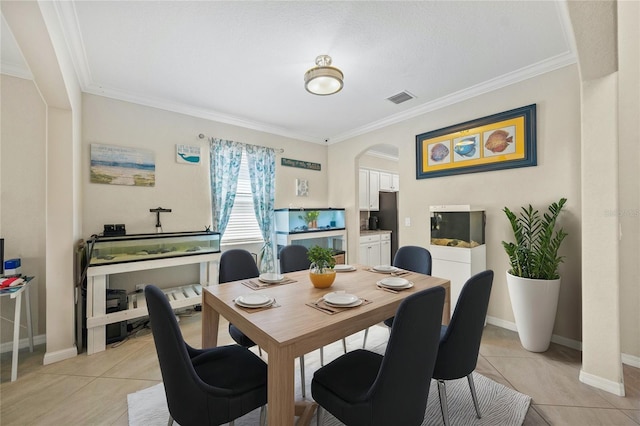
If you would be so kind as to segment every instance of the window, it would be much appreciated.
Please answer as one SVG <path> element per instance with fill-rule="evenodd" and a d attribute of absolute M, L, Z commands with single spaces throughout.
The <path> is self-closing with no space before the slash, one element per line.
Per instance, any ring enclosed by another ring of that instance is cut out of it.
<path fill-rule="evenodd" d="M 262 243 L 263 240 L 261 232 L 255 216 L 248 165 L 246 154 L 243 150 L 235 199 L 227 227 L 221 241 L 222 244 Z"/>

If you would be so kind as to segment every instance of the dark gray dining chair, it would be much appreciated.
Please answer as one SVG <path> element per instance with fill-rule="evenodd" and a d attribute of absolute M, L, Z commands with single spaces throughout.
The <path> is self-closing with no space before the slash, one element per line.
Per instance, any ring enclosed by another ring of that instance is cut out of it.
<path fill-rule="evenodd" d="M 432 267 L 432 258 L 430 253 L 426 248 L 418 246 L 402 246 L 397 251 L 392 262 L 392 266 L 405 270 L 427 275 L 431 275 Z M 391 329 L 394 320 L 393 316 L 383 321 L 384 324 Z M 368 335 L 368 328 L 365 333 L 363 348 L 366 344 L 366 340 Z"/>
<path fill-rule="evenodd" d="M 144 290 L 152 332 L 157 353 L 169 412 L 169 426 L 175 421 L 183 426 L 216 425 L 227 423 L 233 425 L 233 421 L 261 406 L 260 424 L 264 426 L 266 418 L 264 408 L 267 402 L 267 364 L 246 348 L 236 345 L 223 346 L 206 349 L 195 349 L 185 342 L 175 316 L 166 295 L 157 286 L 147 285 Z"/>
<path fill-rule="evenodd" d="M 453 315 L 448 326 L 441 326 L 441 334 L 437 358 L 432 377 L 437 381 L 442 415 L 445 425 L 449 426 L 449 420 L 445 381 L 467 377 L 477 417 L 481 419 L 481 413 L 476 393 L 472 374 L 475 370 L 491 292 L 494 273 L 490 269 L 479 273 L 468 279 L 461 290 Z"/>
<path fill-rule="evenodd" d="M 305 270 L 309 270 L 311 263 L 307 256 L 308 250 L 305 246 L 299 245 L 287 245 L 280 250 L 279 257 L 280 271 L 282 274 L 290 272 Z M 306 397 L 306 387 L 304 361 L 304 356 L 300 356 L 301 383 L 302 396 Z M 324 352 L 322 346 L 320 349 L 320 361 L 321 365 L 324 365 Z M 346 340 L 342 338 L 344 352 L 347 353 Z"/>
<path fill-rule="evenodd" d="M 219 284 L 240 280 L 255 278 L 259 277 L 260 273 L 252 254 L 248 251 L 243 249 L 231 249 L 223 252 L 220 257 L 219 264 Z M 240 345 L 248 348 L 257 345 L 236 327 L 229 322 L 228 330 L 233 340 Z"/>
<path fill-rule="evenodd" d="M 434 287 L 411 295 L 402 301 L 398 309 L 384 356 L 361 348 L 343 355 L 315 372 L 312 382 L 312 397 L 319 404 L 317 418 L 319 426 L 323 409 L 328 411 L 346 425 L 414 426 L 420 425 L 424 418 L 432 375 L 437 353 L 445 294 L 444 287 Z"/>

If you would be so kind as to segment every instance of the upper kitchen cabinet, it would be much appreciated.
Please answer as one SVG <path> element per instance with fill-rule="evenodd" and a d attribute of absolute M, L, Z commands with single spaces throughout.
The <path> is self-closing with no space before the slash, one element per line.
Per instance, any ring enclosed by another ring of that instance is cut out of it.
<path fill-rule="evenodd" d="M 389 192 L 395 192 L 399 191 L 399 175 L 395 173 L 379 171 L 379 190 Z"/>
<path fill-rule="evenodd" d="M 378 211 L 379 209 L 379 202 L 378 193 L 380 190 L 380 171 L 359 168 L 359 210 Z"/>

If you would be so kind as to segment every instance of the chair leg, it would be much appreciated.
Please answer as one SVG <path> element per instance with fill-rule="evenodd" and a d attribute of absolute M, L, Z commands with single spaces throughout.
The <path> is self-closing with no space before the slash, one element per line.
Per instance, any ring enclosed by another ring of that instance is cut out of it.
<path fill-rule="evenodd" d="M 172 426 L 174 422 L 174 420 L 170 414 L 169 417 L 168 421 L 167 426 Z"/>
<path fill-rule="evenodd" d="M 321 424 L 321 416 L 322 408 L 319 404 L 317 407 L 316 415 L 317 419 L 317 426 L 320 426 Z"/>
<path fill-rule="evenodd" d="M 320 358 L 321 366 L 324 366 L 324 358 L 323 347 L 321 347 L 320 350 Z"/>
<path fill-rule="evenodd" d="M 262 352 L 260 347 L 258 345 L 259 356 L 262 357 Z"/>
<path fill-rule="evenodd" d="M 437 380 L 438 386 L 438 391 L 440 402 L 441 412 L 443 417 L 443 421 L 445 426 L 449 426 L 449 420 L 447 400 L 446 391 L 446 386 L 444 380 Z"/>
<path fill-rule="evenodd" d="M 301 387 L 302 397 L 305 398 L 306 396 L 306 391 L 305 368 L 304 355 L 303 355 L 299 357 L 300 367 L 301 383 Z"/>
<path fill-rule="evenodd" d="M 472 396 L 473 401 L 477 415 L 478 419 L 482 417 L 478 401 L 474 384 L 473 376 L 471 375 L 474 373 L 470 373 L 467 377 L 469 384 Z"/>
<path fill-rule="evenodd" d="M 365 329 L 365 330 L 363 342 L 363 344 L 362 348 L 365 349 L 366 345 L 367 338 L 368 336 L 369 328 Z"/>
<path fill-rule="evenodd" d="M 262 405 L 260 411 L 260 426 L 266 426 L 266 405 Z"/>
<path fill-rule="evenodd" d="M 342 340 L 344 353 L 346 354 L 347 353 L 347 349 L 346 340 L 344 337 Z"/>

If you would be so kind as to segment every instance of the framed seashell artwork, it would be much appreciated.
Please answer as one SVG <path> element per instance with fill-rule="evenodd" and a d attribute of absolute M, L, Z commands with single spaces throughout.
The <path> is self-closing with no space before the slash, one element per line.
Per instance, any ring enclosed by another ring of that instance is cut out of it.
<path fill-rule="evenodd" d="M 526 106 L 417 135 L 416 140 L 416 179 L 431 178 L 459 174 L 472 173 L 519 167 L 537 166 L 536 149 L 536 104 Z"/>

